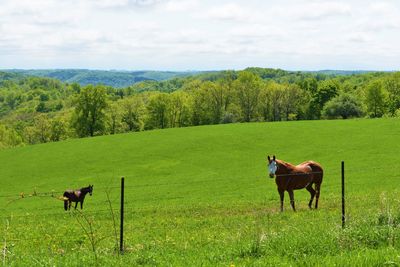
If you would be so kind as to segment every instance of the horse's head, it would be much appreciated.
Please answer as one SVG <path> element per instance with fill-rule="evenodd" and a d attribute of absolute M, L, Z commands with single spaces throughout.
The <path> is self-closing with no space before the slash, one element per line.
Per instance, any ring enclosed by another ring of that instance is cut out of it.
<path fill-rule="evenodd" d="M 277 170 L 278 170 L 278 164 L 277 164 L 275 155 L 274 154 L 272 160 L 268 154 L 267 161 L 268 159 L 268 164 L 269 176 L 270 178 L 274 178 L 275 175 Z"/>
<path fill-rule="evenodd" d="M 93 189 L 93 185 L 89 185 L 88 189 L 89 187 L 89 193 L 91 197 L 92 195 Z"/>

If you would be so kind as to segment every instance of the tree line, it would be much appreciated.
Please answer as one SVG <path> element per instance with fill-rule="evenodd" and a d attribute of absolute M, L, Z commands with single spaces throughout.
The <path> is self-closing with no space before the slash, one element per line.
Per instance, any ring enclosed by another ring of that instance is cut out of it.
<path fill-rule="evenodd" d="M 383 116 L 400 117 L 400 73 L 388 73 L 380 72 L 346 75 L 329 75 L 256 68 L 250 68 L 243 71 L 225 71 L 168 80 L 160 82 L 146 81 L 121 89 L 99 85 L 81 86 L 75 83 L 70 84 L 47 78 L 29 77 L 21 79 L 6 79 L 0 82 L 0 148 L 57 141 L 66 139 L 158 129 L 227 123 L 246 122 L 307 120 L 330 119 L 345 119 L 359 117 L 377 118 Z"/>

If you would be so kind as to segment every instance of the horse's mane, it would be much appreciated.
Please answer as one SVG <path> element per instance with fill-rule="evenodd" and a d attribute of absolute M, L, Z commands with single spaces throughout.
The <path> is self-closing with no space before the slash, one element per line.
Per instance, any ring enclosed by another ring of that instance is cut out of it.
<path fill-rule="evenodd" d="M 282 160 L 276 159 L 277 162 L 282 165 L 290 169 L 294 169 L 295 167 L 296 166 L 292 164 L 284 161 Z"/>

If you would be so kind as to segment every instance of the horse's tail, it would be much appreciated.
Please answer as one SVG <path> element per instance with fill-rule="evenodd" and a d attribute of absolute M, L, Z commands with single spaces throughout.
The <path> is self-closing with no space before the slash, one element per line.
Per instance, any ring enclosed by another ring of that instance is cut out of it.
<path fill-rule="evenodd" d="M 321 186 L 323 178 L 323 170 L 322 166 L 318 163 L 313 161 L 309 161 L 308 164 L 309 167 L 311 167 L 313 174 L 313 183 L 315 183 L 315 195 L 316 197 L 315 206 L 316 210 L 318 208 L 318 204 L 320 193 Z M 311 206 L 311 201 L 310 204 Z"/>
<path fill-rule="evenodd" d="M 319 184 L 319 186 L 322 182 L 323 178 L 323 174 L 324 172 L 322 167 L 319 163 L 312 161 L 308 161 L 308 166 L 312 169 L 314 180 L 313 178 L 313 183 Z"/>
<path fill-rule="evenodd" d="M 66 212 L 68 209 L 68 199 L 66 191 L 63 195 L 64 201 L 64 208 Z"/>

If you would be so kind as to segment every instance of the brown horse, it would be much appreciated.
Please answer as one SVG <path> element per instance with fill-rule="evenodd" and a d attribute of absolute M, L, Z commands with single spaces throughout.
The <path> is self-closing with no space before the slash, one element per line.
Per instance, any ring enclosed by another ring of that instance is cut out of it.
<path fill-rule="evenodd" d="M 82 210 L 83 206 L 84 199 L 87 193 L 89 193 L 91 197 L 93 190 L 93 185 L 89 185 L 88 187 L 85 187 L 78 190 L 66 190 L 63 195 L 64 199 L 64 208 L 66 211 L 70 209 L 71 207 L 71 203 L 74 202 L 75 202 L 75 210 L 77 207 L 79 201 Z"/>
<path fill-rule="evenodd" d="M 275 158 L 274 155 L 272 159 L 268 155 L 268 166 L 270 179 L 276 177 L 276 182 L 280 196 L 281 204 L 281 211 L 283 211 L 284 191 L 289 192 L 290 202 L 293 209 L 295 211 L 294 195 L 293 190 L 306 188 L 310 192 L 311 198 L 308 205 L 311 210 L 314 195 L 316 197 L 315 206 L 316 210 L 318 207 L 318 202 L 320 194 L 320 189 L 323 177 L 323 168 L 319 163 L 312 161 L 307 161 L 295 166 L 291 164 Z M 315 183 L 315 189 L 311 186 Z"/>

